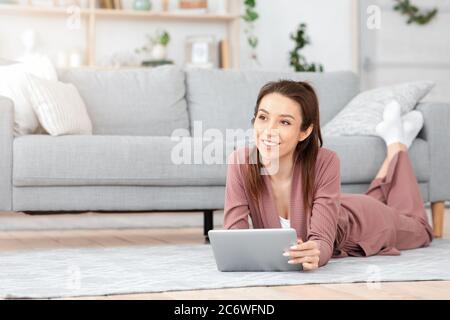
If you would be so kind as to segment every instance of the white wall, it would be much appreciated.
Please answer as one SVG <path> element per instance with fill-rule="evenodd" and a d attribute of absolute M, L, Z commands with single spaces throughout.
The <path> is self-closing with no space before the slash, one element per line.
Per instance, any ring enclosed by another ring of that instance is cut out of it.
<path fill-rule="evenodd" d="M 82 46 L 84 42 L 85 32 L 84 28 L 77 30 L 71 30 L 67 29 L 65 19 L 59 16 L 43 16 L 29 17 L 25 15 L 9 14 L 2 13 L 0 8 L 0 56 L 4 58 L 14 58 L 23 54 L 24 50 L 21 40 L 21 36 L 24 31 L 31 28 L 38 32 L 38 50 L 52 55 L 60 48 L 70 49 Z"/>
<path fill-rule="evenodd" d="M 381 22 L 380 29 L 368 30 L 362 19 L 362 59 L 365 63 L 362 69 L 363 88 L 371 88 L 403 82 L 418 80 L 430 80 L 435 81 L 436 85 L 425 100 L 450 102 L 450 0 L 415 0 L 414 4 L 425 10 L 437 7 L 439 11 L 437 15 L 429 24 L 421 26 L 416 24 L 406 24 L 406 18 L 393 9 L 392 0 L 365 0 L 361 8 L 363 13 L 369 4 L 378 5 L 381 10 Z"/>
<path fill-rule="evenodd" d="M 313 43 L 303 50 L 308 62 L 319 62 L 324 65 L 325 71 L 346 70 L 352 69 L 352 6 L 351 0 L 259 0 L 256 5 L 260 16 L 256 26 L 256 33 L 259 39 L 259 54 L 262 66 L 266 69 L 285 70 L 293 70 L 289 65 L 289 53 L 294 47 L 294 42 L 290 38 L 290 33 L 295 31 L 301 22 L 307 23 L 307 31 Z M 242 50 L 242 68 L 248 67 L 248 54 Z M 244 36 L 242 42 L 242 47 L 247 49 Z"/>

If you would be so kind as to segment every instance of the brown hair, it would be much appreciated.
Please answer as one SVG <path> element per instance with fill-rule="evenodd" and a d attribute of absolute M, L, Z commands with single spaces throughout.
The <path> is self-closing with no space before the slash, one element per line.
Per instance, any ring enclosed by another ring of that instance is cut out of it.
<path fill-rule="evenodd" d="M 253 125 L 258 112 L 260 103 L 263 97 L 272 93 L 277 93 L 293 100 L 299 104 L 302 118 L 301 130 L 305 131 L 313 124 L 313 129 L 310 135 L 304 140 L 298 142 L 294 152 L 294 162 L 298 161 L 302 161 L 302 187 L 305 213 L 311 209 L 314 189 L 315 165 L 319 149 L 322 145 L 322 138 L 320 128 L 319 105 L 317 96 L 312 86 L 306 82 L 287 80 L 280 80 L 273 82 L 269 82 L 262 87 L 258 95 L 253 117 L 251 121 Z M 246 185 L 255 203 L 257 203 L 261 190 L 264 187 L 263 180 L 260 173 L 262 168 L 259 151 L 255 147 L 256 155 L 256 161 L 248 161 L 247 166 Z"/>

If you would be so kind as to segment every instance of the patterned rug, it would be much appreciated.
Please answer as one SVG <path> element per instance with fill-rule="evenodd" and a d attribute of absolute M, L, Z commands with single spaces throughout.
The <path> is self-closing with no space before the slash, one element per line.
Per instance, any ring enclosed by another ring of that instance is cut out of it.
<path fill-rule="evenodd" d="M 218 272 L 210 245 L 178 245 L 147 247 L 139 246 L 100 249 L 96 248 L 62 249 L 6 252 L 0 253 L 0 298 L 52 298 L 76 296 L 107 295 L 222 288 L 330 283 L 341 283 L 364 282 L 369 286 L 376 286 L 380 282 L 397 281 L 450 280 L 450 240 L 441 239 L 433 241 L 430 247 L 404 251 L 398 256 L 351 257 L 332 259 L 326 266 L 311 272 Z"/>

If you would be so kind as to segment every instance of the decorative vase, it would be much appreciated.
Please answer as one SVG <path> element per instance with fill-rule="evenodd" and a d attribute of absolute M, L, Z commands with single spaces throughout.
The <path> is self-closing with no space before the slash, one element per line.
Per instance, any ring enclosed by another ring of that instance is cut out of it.
<path fill-rule="evenodd" d="M 146 11 L 151 10 L 152 5 L 150 0 L 134 0 L 133 5 L 133 9 L 135 10 L 139 10 Z"/>
<path fill-rule="evenodd" d="M 155 44 L 152 48 L 152 58 L 155 60 L 162 60 L 166 59 L 167 53 L 167 47 L 161 44 Z"/>

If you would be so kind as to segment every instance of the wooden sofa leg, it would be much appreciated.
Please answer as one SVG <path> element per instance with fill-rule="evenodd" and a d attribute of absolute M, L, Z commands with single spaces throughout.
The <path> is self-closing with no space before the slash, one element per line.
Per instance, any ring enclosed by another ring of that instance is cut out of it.
<path fill-rule="evenodd" d="M 204 229 L 205 243 L 209 243 L 208 231 L 213 229 L 214 228 L 213 219 L 213 210 L 205 210 L 204 213 Z"/>
<path fill-rule="evenodd" d="M 434 237 L 439 238 L 441 238 L 443 235 L 444 214 L 445 208 L 445 203 L 444 201 L 441 201 L 437 202 L 432 202 L 431 205 L 432 214 L 433 226 L 433 231 Z"/>

